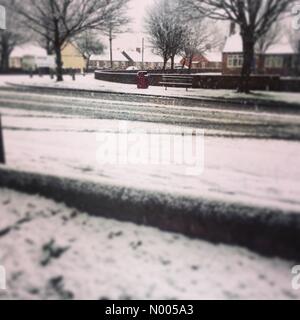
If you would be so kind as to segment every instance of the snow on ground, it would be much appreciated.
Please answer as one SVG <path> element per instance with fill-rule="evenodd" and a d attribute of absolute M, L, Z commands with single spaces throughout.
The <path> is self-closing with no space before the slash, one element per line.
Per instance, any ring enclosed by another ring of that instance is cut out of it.
<path fill-rule="evenodd" d="M 202 241 L 194 240 L 175 234 L 162 232 L 152 228 L 137 226 L 133 224 L 91 217 L 61 204 L 36 196 L 29 196 L 5 189 L 0 189 L 0 264 L 6 268 L 7 278 L 7 291 L 0 291 L 0 299 L 155 299 L 300 299 L 300 292 L 291 289 L 292 276 L 291 270 L 295 263 L 277 259 L 265 258 L 244 249 L 222 245 L 215 245 Z"/>
<path fill-rule="evenodd" d="M 48 76 L 30 78 L 29 76 L 0 76 L 0 86 L 5 86 L 7 82 L 9 83 L 40 86 L 59 88 L 63 88 L 93 90 L 129 93 L 135 94 L 156 95 L 171 97 L 207 98 L 213 98 L 238 99 L 244 101 L 256 99 L 259 100 L 282 102 L 295 104 L 299 104 L 300 98 L 300 93 L 254 91 L 252 95 L 246 94 L 239 94 L 232 90 L 197 89 L 190 89 L 186 92 L 185 88 L 169 88 L 167 92 L 163 87 L 151 87 L 146 90 L 137 89 L 135 85 L 115 83 L 96 80 L 93 74 L 89 74 L 84 77 L 82 75 L 78 75 L 75 82 L 69 75 L 64 77 L 64 82 L 58 83 L 53 80 Z"/>
<path fill-rule="evenodd" d="M 97 140 L 97 135 L 108 134 L 118 134 L 120 122 L 115 120 L 93 119 L 84 119 L 67 116 L 61 117 L 55 114 L 22 110 L 2 109 L 3 115 L 4 136 L 7 162 L 10 167 L 37 172 L 80 178 L 87 178 L 94 181 L 154 190 L 191 195 L 201 197 L 286 209 L 300 212 L 300 143 L 295 141 L 243 139 L 205 136 L 204 143 L 204 172 L 200 175 L 187 175 L 188 165 L 116 165 L 104 164 L 96 160 L 102 143 Z M 127 122 L 129 131 L 134 132 L 141 130 L 148 133 L 156 133 L 160 129 L 169 129 L 171 134 L 165 134 L 164 139 L 173 136 L 174 126 L 137 122 Z M 153 149 L 159 146 L 152 144 Z"/>

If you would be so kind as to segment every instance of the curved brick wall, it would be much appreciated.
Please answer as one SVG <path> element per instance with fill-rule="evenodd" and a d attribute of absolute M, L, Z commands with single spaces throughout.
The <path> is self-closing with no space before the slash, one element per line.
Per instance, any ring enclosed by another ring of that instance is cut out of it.
<path fill-rule="evenodd" d="M 231 89 L 235 90 L 237 88 L 240 81 L 240 76 L 228 75 L 194 75 L 193 82 L 193 88 L 220 89 Z M 295 89 L 293 90 L 289 90 L 289 85 L 285 85 L 285 80 L 280 80 L 280 77 L 276 76 L 253 76 L 251 78 L 250 85 L 252 90 L 265 90 L 278 91 L 282 90 L 287 91 L 293 91 L 298 87 L 300 89 L 300 80 L 298 80 L 299 86 L 295 85 L 290 89 Z M 95 71 L 95 79 L 113 82 L 129 84 L 136 84 L 136 72 L 126 72 Z M 150 85 L 155 86 L 159 86 L 162 79 L 162 73 L 149 73 Z M 177 74 L 182 76 L 182 73 Z"/>

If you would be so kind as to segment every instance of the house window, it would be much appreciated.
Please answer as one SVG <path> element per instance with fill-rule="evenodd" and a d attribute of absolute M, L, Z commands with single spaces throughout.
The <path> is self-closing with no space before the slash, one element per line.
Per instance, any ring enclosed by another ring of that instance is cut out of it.
<path fill-rule="evenodd" d="M 265 62 L 265 67 L 268 68 L 283 68 L 283 57 L 279 56 L 267 56 Z"/>
<path fill-rule="evenodd" d="M 228 67 L 231 68 L 241 68 L 243 65 L 243 55 L 241 54 L 232 54 L 234 55 L 229 55 L 228 58 Z"/>

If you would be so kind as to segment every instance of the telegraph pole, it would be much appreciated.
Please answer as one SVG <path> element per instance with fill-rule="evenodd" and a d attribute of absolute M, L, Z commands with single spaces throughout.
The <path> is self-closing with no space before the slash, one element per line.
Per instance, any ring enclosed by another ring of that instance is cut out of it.
<path fill-rule="evenodd" d="M 5 159 L 4 144 L 2 128 L 1 113 L 0 116 L 0 164 L 5 164 Z M 6 28 L 6 12 L 5 7 L 4 7 L 0 5 L 0 33 L 4 31 Z"/>
<path fill-rule="evenodd" d="M 145 42 L 143 37 L 142 40 L 142 69 L 144 69 L 144 58 L 145 46 Z"/>

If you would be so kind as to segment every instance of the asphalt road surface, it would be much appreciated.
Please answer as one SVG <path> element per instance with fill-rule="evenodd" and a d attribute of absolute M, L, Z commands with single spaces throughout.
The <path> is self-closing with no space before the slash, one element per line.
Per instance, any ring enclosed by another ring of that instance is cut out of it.
<path fill-rule="evenodd" d="M 226 107 L 218 105 L 199 103 L 199 106 L 183 106 L 177 105 L 174 99 L 167 99 L 167 104 L 159 99 L 130 95 L 123 95 L 103 93 L 103 98 L 99 99 L 72 97 L 55 95 L 26 93 L 15 90 L 12 91 L 1 89 L 0 94 L 0 104 L 1 108 L 23 109 L 24 110 L 48 112 L 64 115 L 68 115 L 79 116 L 83 118 L 127 120 L 171 124 L 196 128 L 207 129 L 206 135 L 237 136 L 246 137 L 296 140 L 300 139 L 300 114 L 292 114 L 268 112 L 259 112 L 248 108 L 225 105 Z"/>

